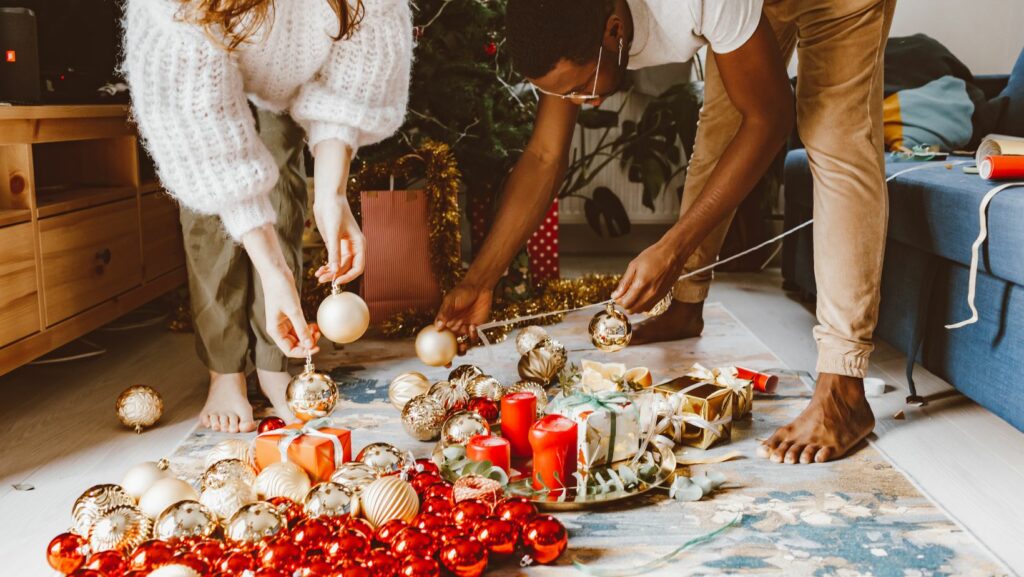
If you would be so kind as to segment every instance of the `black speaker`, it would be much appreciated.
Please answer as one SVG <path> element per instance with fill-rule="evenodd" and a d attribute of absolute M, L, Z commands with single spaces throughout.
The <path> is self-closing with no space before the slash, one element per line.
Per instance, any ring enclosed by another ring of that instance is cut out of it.
<path fill-rule="evenodd" d="M 0 62 L 0 102 L 23 104 L 37 103 L 41 100 L 40 87 L 41 86 L 36 17 L 34 12 L 26 8 L 16 7 L 6 8 L 0 7 L 0 54 L 3 58 Z"/>

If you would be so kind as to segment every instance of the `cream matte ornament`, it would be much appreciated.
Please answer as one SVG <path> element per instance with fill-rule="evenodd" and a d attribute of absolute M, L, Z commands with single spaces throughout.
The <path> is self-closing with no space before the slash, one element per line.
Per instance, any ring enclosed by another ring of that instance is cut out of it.
<path fill-rule="evenodd" d="M 201 489 L 205 491 L 211 488 L 217 488 L 222 486 L 227 482 L 236 480 L 251 485 L 255 483 L 256 475 L 256 471 L 248 464 L 238 459 L 225 459 L 215 463 L 208 468 L 201 477 L 200 484 Z"/>
<path fill-rule="evenodd" d="M 427 395 L 420 395 L 411 400 L 402 410 L 401 419 L 403 427 L 410 436 L 419 441 L 428 441 L 436 439 L 440 434 L 441 429 L 447 414 L 445 409 L 439 402 Z"/>
<path fill-rule="evenodd" d="M 197 572 L 188 566 L 176 564 L 166 565 L 159 567 L 146 575 L 148 577 L 203 577 Z"/>
<path fill-rule="evenodd" d="M 305 514 L 309 517 L 337 517 L 356 514 L 358 507 L 358 500 L 350 490 L 338 483 L 328 481 L 320 483 L 312 487 L 303 500 Z"/>
<path fill-rule="evenodd" d="M 237 459 L 252 466 L 253 460 L 253 451 L 250 443 L 240 439 L 227 439 L 216 444 L 207 454 L 205 458 L 205 467 L 208 469 L 218 462 L 227 459 Z"/>
<path fill-rule="evenodd" d="M 165 509 L 156 520 L 153 530 L 153 538 L 164 540 L 182 539 L 195 537 L 202 538 L 210 537 L 218 528 L 217 517 L 203 505 L 196 501 L 180 501 Z"/>
<path fill-rule="evenodd" d="M 470 397 L 465 387 L 455 385 L 454 383 L 447 381 L 438 381 L 432 385 L 427 392 L 427 396 L 438 402 L 446 411 L 450 411 L 464 408 Z"/>
<path fill-rule="evenodd" d="M 168 470 L 168 463 L 165 459 L 158 462 L 146 462 L 140 463 L 130 468 L 126 473 L 122 481 L 121 485 L 128 494 L 136 501 L 157 481 L 164 478 L 170 477 Z"/>
<path fill-rule="evenodd" d="M 304 422 L 329 416 L 334 410 L 337 404 L 339 397 L 338 387 L 331 377 L 323 373 L 317 372 L 311 360 L 308 358 L 303 372 L 293 377 L 287 386 L 286 393 L 286 400 L 289 408 L 296 418 Z"/>
<path fill-rule="evenodd" d="M 429 366 L 439 367 L 449 365 L 456 356 L 458 351 L 458 345 L 456 335 L 447 329 L 438 329 L 433 325 L 428 325 L 418 333 L 415 343 L 415 350 L 418 357 L 423 363 Z"/>
<path fill-rule="evenodd" d="M 547 392 L 544 386 L 536 381 L 528 380 L 523 380 L 515 383 L 507 388 L 506 395 L 521 392 L 529 392 L 534 394 L 537 399 L 537 414 L 542 415 L 548 403 L 548 397 Z"/>
<path fill-rule="evenodd" d="M 122 424 L 135 430 L 140 435 L 144 428 L 152 426 L 159 420 L 163 413 L 163 400 L 159 393 L 151 387 L 144 385 L 133 385 L 122 392 L 116 400 L 115 409 L 118 417 Z"/>
<path fill-rule="evenodd" d="M 224 530 L 225 538 L 230 541 L 242 543 L 253 543 L 273 536 L 286 527 L 286 522 L 281 512 L 275 507 L 269 503 L 261 501 L 244 506 L 233 515 L 225 525 Z"/>
<path fill-rule="evenodd" d="M 528 380 L 534 380 L 544 383 L 549 383 L 554 380 L 565 367 L 567 360 L 567 353 L 565 347 L 559 341 L 548 340 L 523 355 L 518 364 L 518 372 L 521 378 Z"/>
<path fill-rule="evenodd" d="M 474 365 L 464 364 L 458 366 L 449 373 L 448 380 L 451 384 L 457 387 L 465 388 L 469 381 L 476 377 L 484 374 L 483 370 Z"/>
<path fill-rule="evenodd" d="M 125 491 L 120 485 L 110 484 L 100 484 L 87 489 L 75 502 L 72 509 L 73 531 L 79 535 L 86 536 L 90 527 L 104 512 L 114 507 L 127 505 L 135 506 L 135 499 Z"/>
<path fill-rule="evenodd" d="M 370 313 L 367 305 L 364 300 L 354 293 L 344 291 L 337 285 L 333 285 L 331 294 L 323 300 L 318 309 L 317 316 L 317 324 L 322 334 L 330 340 L 339 344 L 346 344 L 354 342 L 363 336 L 368 328 L 370 321 Z"/>
<path fill-rule="evenodd" d="M 378 442 L 365 446 L 359 453 L 356 460 L 370 466 L 376 473 L 378 477 L 401 472 L 405 467 L 407 459 L 404 453 L 392 445 L 384 442 Z"/>
<path fill-rule="evenodd" d="M 360 461 L 352 461 L 342 464 L 335 470 L 331 477 L 331 481 L 339 484 L 346 488 L 355 495 L 360 495 L 365 487 L 374 482 L 378 477 L 375 469 L 368 465 Z"/>
<path fill-rule="evenodd" d="M 198 501 L 199 495 L 189 483 L 173 477 L 168 477 L 156 481 L 139 500 L 139 508 L 148 518 L 155 519 L 168 507 L 180 501 L 189 500 Z"/>
<path fill-rule="evenodd" d="M 630 342 L 632 335 L 632 328 L 628 317 L 616 308 L 613 303 L 608 303 L 605 310 L 598 313 L 591 320 L 589 326 L 589 334 L 595 347 L 604 352 L 616 352 L 626 347 Z"/>
<path fill-rule="evenodd" d="M 109 550 L 117 550 L 125 552 L 129 552 L 144 541 L 149 539 L 151 531 L 151 520 L 136 507 L 124 505 L 109 509 L 100 516 L 89 530 L 88 538 L 90 548 L 93 553 Z"/>
<path fill-rule="evenodd" d="M 400 519 L 407 522 L 411 521 L 419 511 L 419 499 L 413 487 L 407 482 L 398 477 L 383 477 L 365 488 L 361 497 L 362 511 L 365 518 L 376 528 L 393 519 Z"/>
<path fill-rule="evenodd" d="M 285 497 L 300 504 L 311 487 L 311 483 L 307 474 L 302 468 L 292 462 L 282 461 L 272 464 L 263 469 L 257 476 L 255 489 L 259 497 L 263 499 L 270 499 L 276 497 Z"/>
<path fill-rule="evenodd" d="M 221 520 L 225 520 L 229 518 L 239 509 L 243 506 L 257 501 L 258 497 L 254 486 L 237 479 L 230 479 L 217 486 L 204 489 L 200 496 L 200 502 Z"/>
<path fill-rule="evenodd" d="M 428 391 L 431 385 L 427 377 L 418 372 L 408 372 L 400 375 L 391 381 L 388 390 L 388 395 L 390 403 L 398 410 L 402 410 L 411 399 Z"/>
<path fill-rule="evenodd" d="M 478 435 L 490 435 L 490 427 L 487 421 L 476 412 L 468 411 L 461 411 L 451 415 L 443 424 L 441 432 L 441 442 L 443 446 L 460 445 L 465 445 L 471 437 Z"/>
<path fill-rule="evenodd" d="M 516 337 L 515 342 L 516 349 L 520 355 L 525 355 L 532 350 L 546 341 L 550 338 L 546 330 L 539 326 L 529 326 L 520 330 Z"/>
<path fill-rule="evenodd" d="M 470 398 L 475 398 L 480 397 L 487 398 L 497 403 L 505 393 L 504 387 L 498 380 L 489 375 L 480 375 L 472 379 L 466 386 L 466 392 Z"/>

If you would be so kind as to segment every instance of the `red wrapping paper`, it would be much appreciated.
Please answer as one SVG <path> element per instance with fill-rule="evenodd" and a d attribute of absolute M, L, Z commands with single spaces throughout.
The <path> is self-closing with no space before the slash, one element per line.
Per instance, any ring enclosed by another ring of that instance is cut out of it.
<path fill-rule="evenodd" d="M 979 167 L 979 172 L 982 178 L 989 180 L 999 180 L 1024 178 L 1024 156 L 1018 156 L 1000 155 L 998 156 L 989 156 L 984 159 Z"/>
<path fill-rule="evenodd" d="M 544 220 L 538 229 L 528 241 L 527 245 L 530 262 L 530 271 L 534 283 L 540 281 L 560 278 L 559 255 L 559 230 L 558 203 L 556 199 L 552 204 Z"/>

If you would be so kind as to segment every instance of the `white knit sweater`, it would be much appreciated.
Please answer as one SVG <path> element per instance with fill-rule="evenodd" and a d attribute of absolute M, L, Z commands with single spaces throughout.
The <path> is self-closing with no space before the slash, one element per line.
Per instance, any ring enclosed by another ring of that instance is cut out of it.
<path fill-rule="evenodd" d="M 355 150 L 388 137 L 401 125 L 406 111 L 412 46 L 411 14 L 407 0 L 364 0 L 364 18 L 351 38 L 335 41 L 339 22 L 326 0 L 276 0 L 268 22 L 255 35 L 230 54 L 201 29 L 180 19 L 181 0 L 127 0 L 124 72 L 131 89 L 134 115 L 166 189 L 188 207 L 198 213 L 219 215 L 228 233 L 237 240 L 249 230 L 277 220 L 268 196 L 279 175 L 275 161 L 260 139 L 247 99 L 259 106 L 277 112 L 287 111 L 306 131 L 309 145 L 337 138 Z"/>

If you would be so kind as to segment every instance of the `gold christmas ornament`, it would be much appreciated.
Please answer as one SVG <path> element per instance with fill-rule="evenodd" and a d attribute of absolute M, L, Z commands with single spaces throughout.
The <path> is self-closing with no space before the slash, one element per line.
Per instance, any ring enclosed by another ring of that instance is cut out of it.
<path fill-rule="evenodd" d="M 305 514 L 309 517 L 336 517 L 355 514 L 358 501 L 351 491 L 338 483 L 328 481 L 320 483 L 312 487 L 303 500 Z"/>
<path fill-rule="evenodd" d="M 246 484 L 251 485 L 255 483 L 256 473 L 252 466 L 238 459 L 225 459 L 215 463 L 206 469 L 200 480 L 200 486 L 203 491 L 222 486 L 229 481 L 237 480 Z"/>
<path fill-rule="evenodd" d="M 119 550 L 127 553 L 150 537 L 151 527 L 151 520 L 144 515 L 136 506 L 123 505 L 109 509 L 98 518 L 89 530 L 88 539 L 92 553 L 108 550 Z"/>
<path fill-rule="evenodd" d="M 455 334 L 446 329 L 440 330 L 433 325 L 428 325 L 421 330 L 416 337 L 415 348 L 418 357 L 425 365 L 438 367 L 450 364 L 458 352 L 458 346 Z"/>
<path fill-rule="evenodd" d="M 525 355 L 550 338 L 546 330 L 539 326 L 529 326 L 519 331 L 515 340 L 515 345 L 516 349 L 520 355 Z"/>
<path fill-rule="evenodd" d="M 548 396 L 545 387 L 541 384 L 535 381 L 529 380 L 523 380 L 515 383 L 507 388 L 506 395 L 519 392 L 529 392 L 534 394 L 537 399 L 537 411 L 538 415 L 543 414 L 548 402 Z"/>
<path fill-rule="evenodd" d="M 470 380 L 485 373 L 478 366 L 466 364 L 458 366 L 449 373 L 448 381 L 454 386 L 464 388 Z"/>
<path fill-rule="evenodd" d="M 401 519 L 408 522 L 414 518 L 419 510 L 419 499 L 413 487 L 407 482 L 398 477 L 391 476 L 379 479 L 364 489 L 361 499 L 362 511 L 364 516 L 375 528 L 393 519 Z"/>
<path fill-rule="evenodd" d="M 251 466 L 253 462 L 253 449 L 249 442 L 239 439 L 227 439 L 216 444 L 207 454 L 205 458 L 205 467 L 208 469 L 221 460 L 236 459 Z"/>
<path fill-rule="evenodd" d="M 199 495 L 189 483 L 173 477 L 166 477 L 155 482 L 143 495 L 139 501 L 138 507 L 148 518 L 155 519 L 168 507 L 180 501 L 189 500 L 198 501 Z"/>
<path fill-rule="evenodd" d="M 428 391 L 431 385 L 427 377 L 418 372 L 408 372 L 400 375 L 391 381 L 388 390 L 388 395 L 390 403 L 400 411 L 411 399 Z"/>
<path fill-rule="evenodd" d="M 331 477 L 331 481 L 336 483 L 346 488 L 354 495 L 360 495 L 364 488 L 377 479 L 377 474 L 375 469 L 368 465 L 360 461 L 351 461 L 340 465 L 334 472 Z"/>
<path fill-rule="evenodd" d="M 549 339 L 523 355 L 518 364 L 518 372 L 521 378 L 528 380 L 535 380 L 542 383 L 549 383 L 554 380 L 565 367 L 567 360 L 567 353 L 565 347 L 560 342 Z"/>
<path fill-rule="evenodd" d="M 331 294 L 324 299 L 317 310 L 317 323 L 322 334 L 330 340 L 339 344 L 346 344 L 354 342 L 364 335 L 369 325 L 370 319 L 370 313 L 367 305 L 364 300 L 354 293 L 343 291 L 339 285 L 333 285 Z"/>
<path fill-rule="evenodd" d="M 243 506 L 233 515 L 225 525 L 225 536 L 227 540 L 242 543 L 253 543 L 274 536 L 286 526 L 286 522 L 282 514 L 274 506 L 269 503 L 261 501 Z"/>
<path fill-rule="evenodd" d="M 312 486 L 307 473 L 300 467 L 292 462 L 281 461 L 269 465 L 258 474 L 254 488 L 261 499 L 270 499 L 276 497 L 286 497 L 297 503 L 301 503 L 306 494 Z"/>
<path fill-rule="evenodd" d="M 172 564 L 170 565 L 164 565 L 147 574 L 147 577 L 203 577 L 193 569 L 187 566 L 178 564 Z"/>
<path fill-rule="evenodd" d="M 143 385 L 133 385 L 122 392 L 118 397 L 115 404 L 116 413 L 122 424 L 135 430 L 140 435 L 144 428 L 150 427 L 159 420 L 163 412 L 163 400 L 159 393 L 151 387 Z"/>
<path fill-rule="evenodd" d="M 356 460 L 365 464 L 372 468 L 377 473 L 378 477 L 400 472 L 404 467 L 406 463 L 406 457 L 404 453 L 392 445 L 382 442 L 378 442 L 365 446 L 358 455 Z"/>
<path fill-rule="evenodd" d="M 76 499 L 72 509 L 73 531 L 78 534 L 84 536 L 88 535 L 89 529 L 98 518 L 106 511 L 114 507 L 123 506 L 135 506 L 135 499 L 125 491 L 120 485 L 112 484 L 101 484 L 89 488 Z"/>
<path fill-rule="evenodd" d="M 443 424 L 441 432 L 441 442 L 444 446 L 459 445 L 465 445 L 472 436 L 490 434 L 490 427 L 487 421 L 476 412 L 468 411 L 460 411 L 448 417 Z"/>
<path fill-rule="evenodd" d="M 258 497 L 254 486 L 237 479 L 229 479 L 217 486 L 204 489 L 200 496 L 199 502 L 220 519 L 227 520 L 239 509 L 243 506 L 257 501 Z"/>
<path fill-rule="evenodd" d="M 420 441 L 429 441 L 435 439 L 439 436 L 441 428 L 446 416 L 446 412 L 443 406 L 433 398 L 424 394 L 414 398 L 406 404 L 402 411 L 401 418 L 402 424 L 406 432 L 412 437 Z"/>
<path fill-rule="evenodd" d="M 197 501 L 186 500 L 175 503 L 163 511 L 154 523 L 153 538 L 164 540 L 181 539 L 193 537 L 205 538 L 213 534 L 218 527 L 217 519 L 214 514 Z"/>
<path fill-rule="evenodd" d="M 632 327 L 626 315 L 617 309 L 613 303 L 608 303 L 605 310 L 598 313 L 593 317 L 589 325 L 589 332 L 594 346 L 603 352 L 616 352 L 626 347 L 630 342 L 632 335 Z"/>
<path fill-rule="evenodd" d="M 316 371 L 312 361 L 307 359 L 304 371 L 291 379 L 286 390 L 286 396 L 288 407 L 298 420 L 305 421 L 329 416 L 333 411 L 339 399 L 338 387 L 330 376 Z"/>
<path fill-rule="evenodd" d="M 498 380 L 489 375 L 480 375 L 470 380 L 466 387 L 466 392 L 470 398 L 481 397 L 487 398 L 495 402 L 499 402 L 501 398 L 505 393 L 504 388 Z"/>
<path fill-rule="evenodd" d="M 458 408 L 463 408 L 470 398 L 466 388 L 458 386 L 448 381 L 439 381 L 432 385 L 426 394 L 441 405 L 445 411 L 451 411 Z"/>

